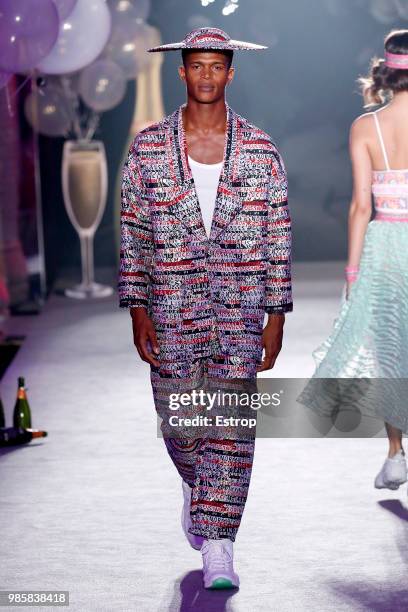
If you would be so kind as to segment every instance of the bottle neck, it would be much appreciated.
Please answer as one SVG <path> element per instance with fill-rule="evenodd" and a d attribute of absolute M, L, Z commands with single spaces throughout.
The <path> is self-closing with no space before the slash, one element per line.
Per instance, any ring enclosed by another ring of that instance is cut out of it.
<path fill-rule="evenodd" d="M 30 428 L 24 428 L 24 431 L 30 433 L 32 436 L 32 438 L 35 438 L 45 437 L 49 434 L 45 431 L 43 430 L 38 430 Z"/>
<path fill-rule="evenodd" d="M 26 400 L 27 399 L 26 394 L 25 388 L 23 387 L 19 387 L 18 390 L 17 399 L 22 399 Z"/>

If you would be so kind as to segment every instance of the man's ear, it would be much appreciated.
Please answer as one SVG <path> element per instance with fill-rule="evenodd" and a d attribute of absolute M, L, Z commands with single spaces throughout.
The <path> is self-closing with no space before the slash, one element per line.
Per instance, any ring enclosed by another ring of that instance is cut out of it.
<path fill-rule="evenodd" d="M 186 78 L 185 68 L 184 65 L 181 65 L 180 67 L 179 65 L 178 72 L 181 80 L 185 82 Z"/>
<path fill-rule="evenodd" d="M 235 69 L 232 67 L 230 67 L 228 71 L 228 77 L 227 84 L 229 85 L 232 81 L 234 77 L 235 73 Z"/>

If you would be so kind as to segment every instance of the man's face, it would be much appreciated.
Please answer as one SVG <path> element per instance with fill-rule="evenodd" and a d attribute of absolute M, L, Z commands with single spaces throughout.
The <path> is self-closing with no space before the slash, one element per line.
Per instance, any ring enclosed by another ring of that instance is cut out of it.
<path fill-rule="evenodd" d="M 197 51 L 188 54 L 185 60 L 185 65 L 179 67 L 179 74 L 182 80 L 186 83 L 188 96 L 201 103 L 211 104 L 225 96 L 225 86 L 232 80 L 234 73 L 234 69 L 229 66 L 229 58 L 222 53 L 212 52 L 204 52 Z"/>

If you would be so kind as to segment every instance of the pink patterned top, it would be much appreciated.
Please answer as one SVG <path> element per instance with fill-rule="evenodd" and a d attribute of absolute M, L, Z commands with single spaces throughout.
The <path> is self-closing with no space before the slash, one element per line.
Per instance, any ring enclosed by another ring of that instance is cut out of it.
<path fill-rule="evenodd" d="M 390 167 L 382 133 L 376 111 L 373 114 L 387 170 L 373 171 L 372 191 L 374 199 L 374 204 L 376 213 L 375 218 L 376 221 L 408 221 L 408 169 L 392 170 Z"/>

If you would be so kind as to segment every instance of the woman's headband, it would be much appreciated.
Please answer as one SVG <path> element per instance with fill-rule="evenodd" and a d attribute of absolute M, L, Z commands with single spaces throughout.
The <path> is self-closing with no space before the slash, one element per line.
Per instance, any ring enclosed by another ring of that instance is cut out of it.
<path fill-rule="evenodd" d="M 408 54 L 395 54 L 387 52 L 385 54 L 385 65 L 390 68 L 397 69 L 403 69 L 408 70 Z"/>

